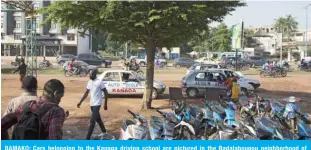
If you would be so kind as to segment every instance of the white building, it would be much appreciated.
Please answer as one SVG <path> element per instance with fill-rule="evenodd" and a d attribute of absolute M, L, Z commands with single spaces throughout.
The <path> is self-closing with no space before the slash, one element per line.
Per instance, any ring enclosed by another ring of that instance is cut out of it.
<path fill-rule="evenodd" d="M 83 38 L 78 36 L 76 29 L 68 28 L 70 29 L 62 29 L 59 23 L 46 24 L 42 26 L 39 26 L 45 18 L 47 16 L 39 14 L 40 15 L 36 15 L 36 22 L 37 26 L 36 31 L 38 40 L 37 45 L 38 56 L 55 56 L 59 54 L 76 54 L 84 52 L 90 52 L 91 50 L 89 42 L 90 42 L 88 35 Z M 25 55 L 25 47 L 23 43 L 23 39 L 25 38 L 26 24 L 26 16 L 25 12 L 1 12 L 1 56 L 6 56 Z M 43 0 L 34 0 L 34 8 L 36 9 L 50 5 L 51 1 Z M 2 3 L 2 8 L 6 5 Z M 81 47 L 80 49 L 76 47 Z"/>

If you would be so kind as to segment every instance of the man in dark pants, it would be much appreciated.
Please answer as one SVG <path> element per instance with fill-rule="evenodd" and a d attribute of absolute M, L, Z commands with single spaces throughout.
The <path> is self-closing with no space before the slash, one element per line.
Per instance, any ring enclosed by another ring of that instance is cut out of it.
<path fill-rule="evenodd" d="M 90 105 L 92 114 L 91 114 L 89 130 L 88 131 L 86 139 L 89 140 L 90 140 L 92 134 L 95 126 L 96 121 L 97 122 L 101 129 L 104 135 L 106 133 L 106 129 L 100 115 L 99 111 L 102 104 L 102 92 L 104 92 L 105 96 L 104 110 L 105 110 L 109 109 L 107 107 L 108 93 L 105 87 L 104 82 L 96 78 L 98 70 L 92 70 L 90 74 L 90 79 L 88 82 L 87 86 L 86 91 L 83 96 L 81 100 L 77 105 L 77 106 L 79 109 L 82 103 L 87 97 L 89 93 L 90 92 L 91 92 Z"/>
<path fill-rule="evenodd" d="M 19 72 L 20 78 L 19 79 L 21 83 L 21 89 L 23 85 L 22 84 L 24 78 L 26 74 L 27 65 L 25 63 L 23 57 L 21 60 L 21 64 L 19 66 L 16 70 L 12 72 L 13 74 L 17 72 L 18 70 Z"/>

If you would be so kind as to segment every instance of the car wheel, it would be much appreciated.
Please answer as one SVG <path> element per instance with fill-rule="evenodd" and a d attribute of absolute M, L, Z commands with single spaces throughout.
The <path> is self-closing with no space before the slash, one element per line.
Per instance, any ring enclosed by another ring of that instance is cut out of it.
<path fill-rule="evenodd" d="M 187 91 L 187 96 L 191 98 L 194 98 L 198 96 L 198 90 L 194 88 L 189 88 Z"/>
<path fill-rule="evenodd" d="M 143 67 L 147 64 L 145 62 L 141 62 L 139 63 L 140 67 Z"/>
<path fill-rule="evenodd" d="M 65 62 L 64 61 L 60 61 L 59 63 L 62 67 L 63 66 Z"/>
<path fill-rule="evenodd" d="M 181 65 L 176 65 L 175 68 L 181 68 Z"/>
<path fill-rule="evenodd" d="M 157 89 L 153 88 L 152 93 L 152 99 L 156 99 L 158 97 L 158 93 Z"/>

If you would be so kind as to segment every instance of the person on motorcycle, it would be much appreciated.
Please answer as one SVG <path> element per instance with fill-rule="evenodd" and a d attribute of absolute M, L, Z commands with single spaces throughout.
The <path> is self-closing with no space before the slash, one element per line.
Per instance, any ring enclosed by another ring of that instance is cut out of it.
<path fill-rule="evenodd" d="M 137 63 L 135 58 L 132 58 L 130 63 L 129 64 L 129 70 L 131 70 L 135 71 L 139 70 L 139 65 Z"/>
<path fill-rule="evenodd" d="M 71 59 L 73 60 L 68 64 L 68 70 L 71 70 L 73 73 L 74 75 L 76 72 L 77 68 L 75 64 L 75 58 Z"/>
<path fill-rule="evenodd" d="M 285 110 L 283 114 L 283 117 L 288 119 L 289 123 L 291 127 L 291 131 L 294 133 L 296 133 L 298 131 L 297 124 L 297 118 L 295 117 L 293 118 L 292 114 L 290 114 L 291 112 L 287 110 L 290 110 L 299 115 L 301 115 L 300 109 L 299 105 L 295 104 L 301 99 L 294 97 L 296 96 L 291 96 L 285 99 L 285 100 L 289 101 L 288 102 L 285 107 Z M 290 109 L 287 109 L 287 106 L 288 104 Z"/>

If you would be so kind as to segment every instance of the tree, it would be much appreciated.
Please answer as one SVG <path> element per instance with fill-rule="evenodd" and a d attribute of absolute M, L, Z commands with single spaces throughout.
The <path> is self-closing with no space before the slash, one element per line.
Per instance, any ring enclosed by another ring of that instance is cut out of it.
<path fill-rule="evenodd" d="M 56 1 L 46 8 L 40 10 L 40 13 L 49 15 L 45 21 L 60 21 L 63 26 L 79 28 L 84 32 L 90 30 L 97 32 L 104 31 L 111 33 L 118 37 L 118 40 L 123 43 L 130 40 L 135 43 L 139 43 L 147 49 L 146 86 L 142 108 L 143 109 L 150 109 L 152 100 L 151 95 L 153 90 L 154 68 L 155 47 L 172 47 L 187 41 L 202 31 L 206 29 L 206 25 L 214 21 L 222 21 L 224 17 L 237 7 L 246 5 L 244 3 L 237 1 L 225 1 L 221 2 L 215 1 L 160 1 L 101 1 L 76 1 L 72 2 L 68 1 Z"/>
<path fill-rule="evenodd" d="M 214 43 L 216 47 L 214 48 L 218 51 L 231 51 L 232 49 L 231 40 L 232 32 L 224 23 L 220 23 L 222 24 L 218 25 L 215 31 L 215 33 L 213 33 L 213 43 Z"/>
<path fill-rule="evenodd" d="M 243 37 L 244 37 L 243 42 L 243 47 L 247 47 L 254 48 L 260 45 L 260 43 L 253 38 L 254 32 L 253 30 L 245 29 L 244 28 L 244 32 Z"/>
<path fill-rule="evenodd" d="M 295 21 L 295 20 L 291 15 L 287 15 L 284 19 L 284 17 L 279 17 L 281 18 L 276 19 L 274 26 L 277 31 L 277 32 L 282 33 L 285 38 L 287 38 L 287 40 L 290 40 L 291 35 L 296 29 L 297 31 L 298 23 L 299 22 Z"/>
<path fill-rule="evenodd" d="M 275 23 L 274 27 L 276 28 L 277 32 L 282 33 L 282 39 L 285 38 L 286 38 L 286 41 L 291 41 L 290 36 L 291 38 L 292 31 L 293 33 L 296 29 L 297 31 L 298 24 L 299 23 L 295 21 L 295 20 L 291 15 L 287 15 L 285 18 L 281 17 L 276 20 Z M 286 49 L 291 51 L 291 48 L 286 48 Z"/>

